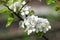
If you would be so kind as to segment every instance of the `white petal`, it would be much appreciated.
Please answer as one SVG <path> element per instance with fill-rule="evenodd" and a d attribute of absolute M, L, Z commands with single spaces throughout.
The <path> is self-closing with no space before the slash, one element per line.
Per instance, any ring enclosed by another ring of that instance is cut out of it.
<path fill-rule="evenodd" d="M 31 26 L 34 28 L 36 26 Z"/>
<path fill-rule="evenodd" d="M 22 22 L 22 28 L 24 28 L 24 22 Z"/>
<path fill-rule="evenodd" d="M 24 2 L 26 1 L 22 2 L 23 6 L 26 2 Z"/>
<path fill-rule="evenodd" d="M 49 29 L 51 29 L 51 26 L 48 26 Z"/>
<path fill-rule="evenodd" d="M 25 25 L 29 25 L 29 21 L 28 23 L 26 20 Z"/>
<path fill-rule="evenodd" d="M 46 32 L 47 31 L 50 29 L 46 28 Z"/>
<path fill-rule="evenodd" d="M 29 14 L 29 11 L 26 11 L 25 14 Z"/>
<path fill-rule="evenodd" d="M 31 30 L 34 32 L 37 30 L 35 29 Z"/>
<path fill-rule="evenodd" d="M 25 10 L 28 11 L 29 9 L 29 7 L 26 7 Z"/>
<path fill-rule="evenodd" d="M 24 13 L 23 11 L 21 14 L 22 16 L 26 14 Z"/>
<path fill-rule="evenodd" d="M 14 7 L 14 12 L 16 12 L 16 7 Z"/>
<path fill-rule="evenodd" d="M 28 34 L 29 36 L 32 32 L 32 30 L 28 30 Z"/>

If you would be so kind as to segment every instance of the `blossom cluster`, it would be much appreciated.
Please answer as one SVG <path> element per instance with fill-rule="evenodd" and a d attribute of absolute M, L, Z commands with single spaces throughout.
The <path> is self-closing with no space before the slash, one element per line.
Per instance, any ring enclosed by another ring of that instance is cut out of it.
<path fill-rule="evenodd" d="M 29 35 L 33 32 L 37 32 L 35 33 L 41 32 L 46 33 L 50 28 L 51 30 L 51 28 L 50 24 L 48 20 L 43 18 L 39 18 L 38 16 L 32 15 L 33 16 L 28 16 L 28 17 L 23 20 L 25 21 L 19 22 L 19 25 L 23 28 L 24 28 L 28 35 Z"/>
<path fill-rule="evenodd" d="M 26 3 L 25 1 L 21 2 L 18 0 L 19 1 L 14 3 L 10 6 L 8 7 L 14 11 L 14 12 L 18 12 L 21 8 L 22 8 L 22 9 L 21 12 L 20 10 L 20 15 L 22 15 L 22 17 L 24 20 L 25 21 L 20 21 L 19 24 L 19 26 L 23 28 L 23 30 L 24 28 L 28 35 L 29 35 L 34 32 L 39 33 L 37 32 L 41 32 L 46 33 L 50 28 L 51 30 L 51 28 L 50 24 L 48 20 L 44 18 L 39 18 L 39 17 L 32 14 L 32 15 L 28 15 L 31 14 L 30 12 L 29 14 L 30 10 L 31 7 L 26 5 L 26 6 L 23 7 L 23 8 L 22 7 L 24 4 L 25 6 L 25 2 Z M 27 14 L 28 16 L 26 17 Z"/>
<path fill-rule="evenodd" d="M 16 2 L 9 6 L 9 8 L 13 10 L 15 12 L 17 12 L 22 8 L 21 12 L 20 10 L 20 12 L 22 16 L 28 15 L 29 13 L 29 9 L 30 11 L 31 6 L 27 6 L 27 5 L 23 7 L 23 8 L 21 7 L 27 3 L 25 1 L 21 2 L 20 1 L 20 0 L 17 1 L 19 2 Z"/>

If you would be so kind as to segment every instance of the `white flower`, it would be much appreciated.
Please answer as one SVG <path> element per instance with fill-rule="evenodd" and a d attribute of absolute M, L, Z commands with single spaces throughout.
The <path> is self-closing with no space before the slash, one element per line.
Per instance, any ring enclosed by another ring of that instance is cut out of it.
<path fill-rule="evenodd" d="M 22 16 L 26 15 L 28 15 L 31 7 L 30 6 L 26 6 L 22 8 L 21 13 L 21 14 Z M 24 15 L 23 15 L 22 15 L 22 14 L 24 11 Z"/>
<path fill-rule="evenodd" d="M 41 33 L 41 31 L 45 33 L 50 29 L 51 29 L 51 27 L 47 19 L 39 18 L 40 21 L 39 21 L 37 25 L 36 26 L 38 27 L 36 27 L 38 31 L 40 31 Z"/>
<path fill-rule="evenodd" d="M 25 14 L 28 15 L 29 13 L 29 11 L 25 11 Z"/>
<path fill-rule="evenodd" d="M 16 5 L 14 3 L 14 12 L 16 12 Z"/>
<path fill-rule="evenodd" d="M 24 27 L 28 35 L 29 35 L 33 32 L 39 33 L 37 32 L 42 32 L 46 33 L 49 29 L 51 29 L 50 23 L 49 23 L 47 19 L 42 18 L 38 18 L 38 16 L 37 16 L 31 15 L 33 16 L 27 16 L 29 17 L 25 18 L 23 22 L 25 23 L 24 24 L 22 23 L 23 27 L 24 25 L 25 24 L 26 27 Z"/>
<path fill-rule="evenodd" d="M 23 5 L 27 3 L 25 2 L 24 0 L 22 3 Z"/>
<path fill-rule="evenodd" d="M 32 30 L 28 30 L 27 34 L 28 33 L 29 36 L 32 32 Z"/>
<path fill-rule="evenodd" d="M 23 9 L 26 10 L 26 11 L 30 9 L 31 7 L 32 6 L 28 6 Z"/>
<path fill-rule="evenodd" d="M 19 12 L 22 14 L 20 14 L 24 20 L 26 17 L 26 15 L 28 15 L 30 11 L 31 6 L 27 6 L 26 4 L 23 8 L 22 7 L 26 2 L 25 1 L 21 2 L 22 1 L 18 0 L 19 1 L 14 3 L 10 6 L 8 7 L 14 11 L 14 12 L 18 13 L 18 11 L 22 8 L 23 9 Z"/>
<path fill-rule="evenodd" d="M 25 1 L 21 2 L 20 1 L 21 0 L 18 0 L 18 2 L 13 3 L 11 6 L 8 7 L 13 10 L 15 12 L 16 12 L 21 9 L 21 8 L 26 2 Z M 24 15 L 28 15 L 29 13 L 30 6 L 27 6 L 27 5 L 23 7 L 21 11 L 21 15 L 24 16 Z M 17 11 L 17 9 L 18 9 L 18 10 Z"/>
<path fill-rule="evenodd" d="M 23 12 L 20 14 L 24 16 L 26 14 Z"/>
<path fill-rule="evenodd" d="M 14 3 L 10 6 L 8 7 L 13 10 L 14 10 L 15 13 L 17 8 L 18 7 L 22 7 L 21 3 L 20 2 L 16 2 Z"/>

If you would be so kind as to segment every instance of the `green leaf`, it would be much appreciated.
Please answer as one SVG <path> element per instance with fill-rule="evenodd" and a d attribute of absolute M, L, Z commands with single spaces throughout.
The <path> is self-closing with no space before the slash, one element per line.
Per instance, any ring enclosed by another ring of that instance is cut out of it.
<path fill-rule="evenodd" d="M 25 29 L 26 27 L 25 22 L 24 24 Z"/>
<path fill-rule="evenodd" d="M 0 1 L 0 6 L 2 6 L 2 3 Z"/>
<path fill-rule="evenodd" d="M 57 13 L 60 15 L 60 12 Z"/>
<path fill-rule="evenodd" d="M 14 18 L 14 14 L 12 13 L 10 13 L 9 16 L 13 18 Z"/>
<path fill-rule="evenodd" d="M 14 2 L 17 2 L 19 0 L 14 0 Z"/>
<path fill-rule="evenodd" d="M 13 21 L 14 19 L 14 15 L 15 14 L 11 13 L 8 15 L 10 16 L 7 21 L 6 27 L 9 27 Z"/>
<path fill-rule="evenodd" d="M 11 16 L 9 17 L 7 22 L 6 27 L 9 27 L 13 21 L 14 20 L 14 16 L 11 12 L 9 15 Z"/>
<path fill-rule="evenodd" d="M 33 15 L 35 13 L 34 10 L 30 10 L 32 11 L 29 11 L 29 15 Z"/>
<path fill-rule="evenodd" d="M 7 4 L 9 5 L 13 4 L 13 1 L 11 0 L 9 0 Z"/>
<path fill-rule="evenodd" d="M 1 0 L 5 2 L 7 1 L 5 0 Z"/>
<path fill-rule="evenodd" d="M 13 21 L 14 19 L 11 17 L 9 17 L 7 22 L 6 27 L 9 27 Z"/>
<path fill-rule="evenodd" d="M 47 5 L 48 5 L 52 4 L 56 2 L 55 0 L 46 0 Z"/>
<path fill-rule="evenodd" d="M 38 32 L 38 37 L 41 38 L 43 38 L 41 37 L 45 34 L 42 32 Z"/>
<path fill-rule="evenodd" d="M 7 14 L 12 13 L 6 8 L 4 8 L 0 10 L 0 13 Z"/>
<path fill-rule="evenodd" d="M 34 14 L 35 13 L 34 10 L 31 10 L 31 13 Z"/>
<path fill-rule="evenodd" d="M 9 0 L 7 4 L 10 5 L 12 5 L 14 3 L 18 1 L 19 0 Z"/>
<path fill-rule="evenodd" d="M 57 11 L 60 10 L 60 7 L 55 5 L 54 7 L 53 5 L 53 9 Z"/>
<path fill-rule="evenodd" d="M 26 0 L 21 0 L 19 1 L 24 2 Z"/>

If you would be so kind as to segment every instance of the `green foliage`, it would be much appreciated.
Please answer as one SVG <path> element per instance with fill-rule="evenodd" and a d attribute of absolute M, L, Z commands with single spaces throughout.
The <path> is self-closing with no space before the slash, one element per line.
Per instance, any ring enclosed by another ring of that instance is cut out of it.
<path fill-rule="evenodd" d="M 0 1 L 0 6 L 4 5 L 2 4 L 4 3 Z"/>
<path fill-rule="evenodd" d="M 55 0 L 46 0 L 46 3 L 49 5 L 53 4 L 57 1 Z"/>
<path fill-rule="evenodd" d="M 13 18 L 11 17 L 9 17 L 7 22 L 6 27 L 9 27 L 13 21 Z"/>
<path fill-rule="evenodd" d="M 18 1 L 19 0 L 9 0 L 7 4 L 10 5 Z M 20 2 L 26 1 L 24 0 L 20 0 Z"/>
<path fill-rule="evenodd" d="M 9 27 L 13 21 L 14 20 L 14 16 L 11 12 L 10 17 L 9 16 L 6 24 L 6 27 Z"/>
<path fill-rule="evenodd" d="M 57 13 L 60 15 L 60 12 Z"/>
<path fill-rule="evenodd" d="M 20 0 L 22 2 L 26 0 Z"/>
<path fill-rule="evenodd" d="M 1 0 L 0 2 L 0 6 L 4 5 L 2 4 L 6 2 L 8 6 L 9 5 L 10 6 L 12 4 L 18 1 L 19 0 Z M 20 0 L 20 2 L 26 1 L 24 0 Z"/>
<path fill-rule="evenodd" d="M 9 0 L 7 4 L 10 5 L 12 5 L 14 3 L 18 1 L 19 0 Z"/>
<path fill-rule="evenodd" d="M 50 5 L 52 8 L 53 9 L 56 11 L 59 11 L 60 10 L 60 6 L 55 3 L 58 3 L 56 2 L 60 0 L 47 0 L 46 0 L 47 5 Z"/>
<path fill-rule="evenodd" d="M 2 5 L 8 2 L 8 0 L 7 0 L 0 0 L 0 6 L 4 6 Z"/>
<path fill-rule="evenodd" d="M 5 2 L 8 0 L 1 0 Z"/>
<path fill-rule="evenodd" d="M 10 0 L 6 3 L 9 5 L 13 4 L 13 2 L 14 1 Z"/>
<path fill-rule="evenodd" d="M 31 15 L 35 13 L 34 10 L 30 10 L 32 11 L 29 11 L 29 15 Z"/>
<path fill-rule="evenodd" d="M 7 14 L 12 13 L 6 8 L 4 8 L 0 10 L 0 13 L 5 14 Z"/>
<path fill-rule="evenodd" d="M 0 6 L 2 6 L 2 2 L 0 2 Z"/>
<path fill-rule="evenodd" d="M 43 37 L 44 33 L 42 32 L 38 32 L 38 37 L 41 38 Z"/>
<path fill-rule="evenodd" d="M 57 11 L 60 10 L 60 7 L 56 5 L 52 7 L 53 9 Z"/>

